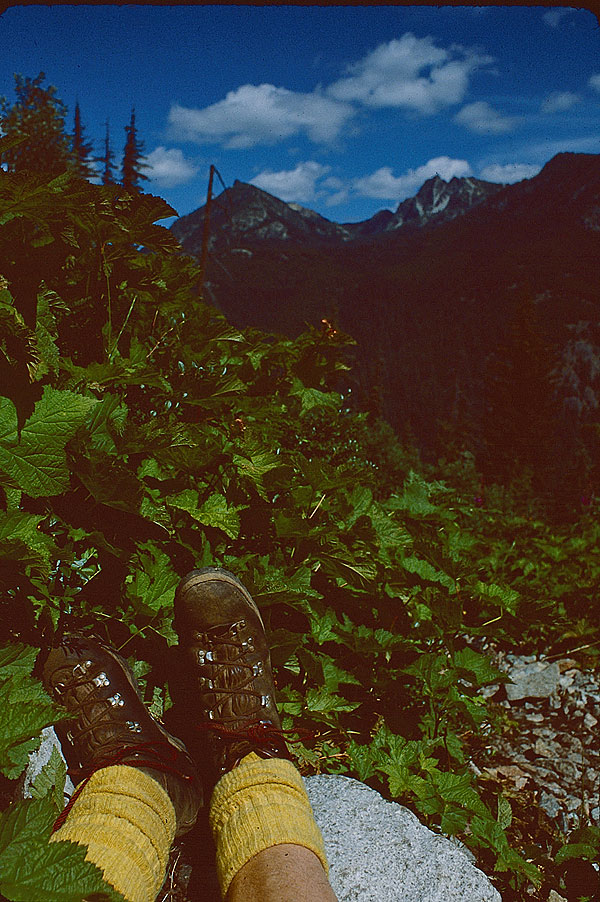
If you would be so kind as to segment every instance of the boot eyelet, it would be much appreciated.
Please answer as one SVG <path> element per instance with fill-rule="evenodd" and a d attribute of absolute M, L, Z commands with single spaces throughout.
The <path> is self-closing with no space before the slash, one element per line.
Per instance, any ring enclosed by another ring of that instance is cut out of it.
<path fill-rule="evenodd" d="M 95 677 L 92 682 L 98 687 L 102 687 L 110 685 L 110 682 L 105 672 L 101 672 Z"/>
<path fill-rule="evenodd" d="M 124 703 L 122 696 L 117 692 L 107 700 L 114 707 L 123 707 Z"/>
<path fill-rule="evenodd" d="M 130 731 L 137 733 L 141 733 L 142 729 L 139 723 L 134 721 L 126 721 L 126 725 Z"/>
<path fill-rule="evenodd" d="M 262 695 L 261 698 L 261 707 L 268 707 L 270 703 L 271 699 L 270 695 L 266 694 L 268 695 Z"/>
<path fill-rule="evenodd" d="M 253 676 L 261 675 L 264 672 L 262 662 L 259 662 L 254 664 L 252 670 Z"/>
<path fill-rule="evenodd" d="M 59 682 L 54 686 L 54 690 L 56 694 L 62 695 L 66 688 L 65 684 L 63 682 Z"/>
<path fill-rule="evenodd" d="M 92 665 L 92 661 L 87 660 L 82 662 L 77 663 L 73 668 L 72 672 L 74 676 L 84 676 L 88 670 Z"/>

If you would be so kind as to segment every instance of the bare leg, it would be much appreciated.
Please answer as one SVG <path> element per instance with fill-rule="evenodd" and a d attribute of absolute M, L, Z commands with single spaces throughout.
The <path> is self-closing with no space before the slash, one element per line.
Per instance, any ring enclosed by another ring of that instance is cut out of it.
<path fill-rule="evenodd" d="M 329 883 L 321 862 L 313 852 L 302 846 L 290 844 L 279 844 L 263 850 L 248 861 L 233 878 L 226 896 L 226 902 L 337 902 L 336 897 Z"/>

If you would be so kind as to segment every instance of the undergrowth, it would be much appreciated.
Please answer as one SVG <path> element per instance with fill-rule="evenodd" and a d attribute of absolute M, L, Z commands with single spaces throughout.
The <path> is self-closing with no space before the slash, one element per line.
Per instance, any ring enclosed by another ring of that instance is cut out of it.
<path fill-rule="evenodd" d="M 0 769 L 7 779 L 17 781 L 44 728 L 61 717 L 33 675 L 36 654 L 64 631 L 79 629 L 108 640 L 132 661 L 154 715 L 169 714 L 168 664 L 175 637 L 170 619 L 178 579 L 192 567 L 224 566 L 243 579 L 266 620 L 284 727 L 315 735 L 295 745 L 301 771 L 351 774 L 409 807 L 432 829 L 461 838 L 499 888 L 515 897 L 542 883 L 543 853 L 523 849 L 512 827 L 512 806 L 499 787 L 479 784 L 469 764 L 469 742 L 494 727 L 481 687 L 505 679 L 474 646 L 473 639 L 492 634 L 501 643 L 592 645 L 597 636 L 590 617 L 600 566 L 598 525 L 592 514 L 576 529 L 556 533 L 541 521 L 515 516 L 475 497 L 476 474 L 467 458 L 445 474 L 428 471 L 397 444 L 386 425 L 347 408 L 342 391 L 352 339 L 332 329 L 309 329 L 296 340 L 231 327 L 217 311 L 199 300 L 200 271 L 158 222 L 174 213 L 161 198 L 125 192 L 121 186 L 95 186 L 67 175 L 53 179 L 2 172 L 0 180 L 0 619 L 4 645 L 0 650 Z M 62 764 L 53 758 L 35 785 L 32 799 L 13 802 L 0 816 L 0 891 L 6 899 L 63 902 L 117 897 L 72 844 L 47 842 L 62 800 Z"/>

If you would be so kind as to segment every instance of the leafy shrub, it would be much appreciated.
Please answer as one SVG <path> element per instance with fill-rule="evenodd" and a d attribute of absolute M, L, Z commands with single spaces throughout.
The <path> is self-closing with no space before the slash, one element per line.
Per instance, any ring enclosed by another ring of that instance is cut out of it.
<path fill-rule="evenodd" d="M 198 299 L 199 271 L 157 221 L 174 213 L 161 199 L 61 176 L 51 181 L 12 173 L 0 179 L 0 304 L 3 396 L 0 400 L 0 617 L 5 640 L 1 691 L 28 701 L 27 728 L 13 737 L 14 725 L 0 723 L 1 762 L 7 777 L 14 778 L 39 740 L 39 730 L 58 716 L 29 674 L 35 651 L 66 629 L 92 630 L 130 655 L 155 714 L 168 714 L 167 667 L 175 637 L 170 621 L 178 578 L 193 567 L 217 565 L 232 569 L 246 584 L 265 614 L 285 728 L 315 733 L 295 745 L 302 770 L 350 773 L 416 809 L 432 828 L 457 834 L 514 885 L 540 881 L 537 869 L 509 845 L 510 807 L 502 797 L 484 801 L 469 766 L 465 740 L 490 720 L 479 688 L 502 677 L 466 640 L 500 617 L 510 621 L 522 596 L 528 599 L 526 566 L 514 562 L 506 542 L 494 543 L 492 517 L 443 481 L 419 475 L 414 455 L 401 450 L 384 424 L 350 410 L 336 388 L 345 374 L 349 337 L 312 329 L 293 340 L 231 327 L 219 313 Z M 9 859 L 15 843 L 27 844 L 35 827 L 41 866 L 61 871 L 45 899 L 78 900 L 68 859 L 42 851 L 61 790 L 48 778 L 48 796 L 14 805 L 2 816 Z M 0 886 L 7 899 L 43 899 L 24 872 Z M 547 576 L 543 556 L 537 574 L 540 584 Z"/>

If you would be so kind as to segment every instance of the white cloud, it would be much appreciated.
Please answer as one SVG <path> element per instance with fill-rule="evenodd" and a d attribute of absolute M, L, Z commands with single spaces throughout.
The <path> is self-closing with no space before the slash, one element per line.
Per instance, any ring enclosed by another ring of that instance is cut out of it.
<path fill-rule="evenodd" d="M 581 101 L 579 95 L 569 91 L 554 91 L 546 97 L 541 106 L 541 112 L 548 113 L 552 113 L 564 111 L 569 109 L 573 106 Z"/>
<path fill-rule="evenodd" d="M 159 146 L 148 155 L 145 161 L 149 168 L 146 172 L 149 179 L 159 182 L 166 187 L 172 187 L 186 183 L 192 180 L 198 172 L 198 167 L 187 161 L 179 148 L 168 149 L 163 146 Z"/>
<path fill-rule="evenodd" d="M 310 94 L 297 93 L 269 84 L 254 85 L 246 84 L 227 94 L 225 99 L 203 109 L 188 108 L 173 103 L 169 115 L 172 138 L 199 142 L 224 142 L 227 148 L 246 148 L 261 144 L 273 144 L 286 138 L 304 133 L 315 143 L 328 143 L 337 138 L 347 120 L 353 116 L 355 111 L 351 106 L 324 96 L 316 91 Z"/>
<path fill-rule="evenodd" d="M 343 188 L 326 198 L 325 202 L 328 207 L 336 206 L 346 202 L 349 198 L 350 192 L 348 188 Z"/>
<path fill-rule="evenodd" d="M 588 83 L 590 87 L 600 92 L 600 73 L 591 76 Z"/>
<path fill-rule="evenodd" d="M 432 37 L 418 38 L 409 31 L 400 38 L 380 45 L 361 60 L 348 67 L 348 74 L 331 85 L 327 90 L 328 95 L 340 101 L 361 103 L 370 107 L 397 107 L 428 115 L 463 100 L 467 92 L 469 76 L 476 68 L 494 62 L 492 57 L 482 55 L 459 45 L 452 45 L 447 49 L 436 46 Z"/>
<path fill-rule="evenodd" d="M 425 164 L 415 169 L 410 169 L 400 176 L 394 176 L 391 167 L 387 166 L 382 167 L 370 175 L 353 180 L 352 187 L 354 192 L 362 196 L 399 201 L 416 193 L 425 181 L 437 174 L 442 178 L 447 181 L 454 177 L 464 177 L 472 174 L 470 164 L 465 160 L 452 159 L 446 156 L 442 156 L 430 160 Z"/>
<path fill-rule="evenodd" d="M 316 184 L 318 180 L 328 173 L 330 168 L 314 161 L 307 161 L 298 164 L 293 170 L 275 171 L 265 170 L 251 180 L 251 183 L 285 201 L 308 202 L 313 200 L 316 195 Z"/>
<path fill-rule="evenodd" d="M 549 26 L 557 29 L 562 19 L 572 11 L 570 8 L 557 8 L 547 10 L 542 17 L 543 21 Z"/>
<path fill-rule="evenodd" d="M 466 105 L 455 115 L 454 120 L 470 130 L 479 134 L 502 134 L 513 130 L 516 126 L 518 121 L 515 117 L 504 116 L 484 101 L 477 101 Z"/>
<path fill-rule="evenodd" d="M 506 184 L 511 184 L 526 178 L 530 178 L 538 174 L 543 166 L 540 165 L 521 163 L 511 163 L 507 164 L 491 164 L 483 168 L 478 177 L 484 180 Z"/>
<path fill-rule="evenodd" d="M 274 144 L 294 136 L 304 135 L 314 143 L 331 144 L 356 115 L 361 105 L 370 108 L 395 107 L 427 116 L 451 105 L 461 103 L 466 95 L 471 74 L 477 69 L 493 62 L 493 58 L 457 44 L 445 48 L 437 46 L 432 37 L 419 38 L 407 32 L 400 38 L 381 45 L 348 68 L 346 74 L 328 87 L 318 87 L 310 93 L 295 92 L 272 84 L 245 84 L 229 92 L 224 99 L 204 108 L 185 107 L 178 103 L 172 104 L 169 115 L 169 137 L 173 140 L 207 143 L 218 142 L 229 148 L 249 148 L 261 144 Z"/>

